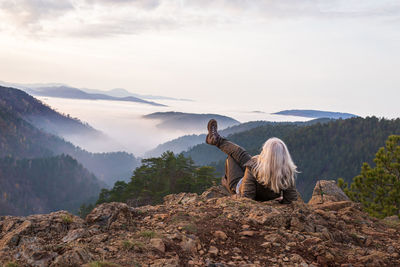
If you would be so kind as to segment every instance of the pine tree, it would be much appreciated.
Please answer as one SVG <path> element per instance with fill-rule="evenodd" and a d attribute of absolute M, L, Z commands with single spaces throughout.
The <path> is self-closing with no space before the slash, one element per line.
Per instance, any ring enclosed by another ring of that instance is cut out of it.
<path fill-rule="evenodd" d="M 193 160 L 185 157 L 181 154 L 176 155 L 168 150 L 159 157 L 150 158 L 142 160 L 142 165 L 135 170 L 130 182 L 126 183 L 121 181 L 116 182 L 112 189 L 102 189 L 96 204 L 113 201 L 128 202 L 132 205 L 136 206 L 162 203 L 163 197 L 169 194 L 174 194 L 182 192 L 191 192 L 200 193 L 217 182 L 218 178 L 214 176 L 215 168 L 206 166 L 199 167 L 195 166 Z"/>
<path fill-rule="evenodd" d="M 400 135 L 390 135 L 386 142 L 386 147 L 381 147 L 376 154 L 376 158 L 374 160 L 376 166 L 373 168 L 367 163 L 363 164 L 360 175 L 354 177 L 349 189 L 342 179 L 337 182 L 343 188 L 348 196 L 354 201 L 360 202 L 365 210 L 371 215 L 379 218 L 383 218 L 389 216 L 396 215 L 400 217 Z"/>

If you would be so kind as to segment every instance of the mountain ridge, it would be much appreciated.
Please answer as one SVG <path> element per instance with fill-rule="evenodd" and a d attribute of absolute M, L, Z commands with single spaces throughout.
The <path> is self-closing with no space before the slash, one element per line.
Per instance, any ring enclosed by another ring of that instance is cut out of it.
<path fill-rule="evenodd" d="M 144 158 L 158 156 L 167 151 L 171 151 L 175 153 L 180 153 L 188 150 L 197 145 L 205 142 L 206 134 L 194 134 L 190 135 L 186 135 L 179 137 L 158 145 L 158 146 L 148 151 L 144 154 Z M 289 124 L 312 125 L 310 124 L 321 122 L 321 123 L 330 121 L 330 119 L 315 119 L 310 121 L 304 122 L 281 122 L 259 121 L 252 121 L 243 123 L 236 125 L 231 126 L 220 131 L 221 135 L 226 137 L 232 134 L 242 132 L 254 128 L 267 125 L 273 125 L 278 124 L 280 125 Z M 204 129 L 206 132 L 206 128 L 204 124 Z"/>
<path fill-rule="evenodd" d="M 311 118 L 321 118 L 340 119 L 346 119 L 354 117 L 360 117 L 357 115 L 348 113 L 334 112 L 328 111 L 314 110 L 296 109 L 292 109 L 290 110 L 285 110 L 277 112 L 271 114 L 278 115 L 284 115 L 297 116 Z"/>
<path fill-rule="evenodd" d="M 205 127 L 210 119 L 217 119 L 220 123 L 219 125 L 220 129 L 226 128 L 240 123 L 240 122 L 230 117 L 222 115 L 217 114 L 199 113 L 190 113 L 171 111 L 165 112 L 156 112 L 141 116 L 146 119 L 157 120 L 161 121 L 155 126 L 164 129 L 168 129 L 177 131 L 181 128 L 190 129 L 194 131 L 199 131 L 203 132 Z"/>
<path fill-rule="evenodd" d="M 65 98 L 76 99 L 99 100 L 104 100 L 123 101 L 134 102 L 152 105 L 157 106 L 165 107 L 166 105 L 154 102 L 141 99 L 133 96 L 119 97 L 115 97 L 104 94 L 95 94 L 87 93 L 82 90 L 76 88 L 64 86 L 60 86 L 56 87 L 40 87 L 33 89 L 26 89 L 27 92 L 37 96 L 43 96 Z"/>
<path fill-rule="evenodd" d="M 100 90 L 83 88 L 82 90 L 88 93 L 106 94 L 107 95 L 117 97 L 124 97 L 131 96 L 143 99 L 161 100 L 165 100 L 186 101 L 192 101 L 194 100 L 188 99 L 183 99 L 170 97 L 153 95 L 146 95 L 134 93 L 122 88 L 116 88 L 109 90 L 106 91 Z"/>
<path fill-rule="evenodd" d="M 2 148 L 0 151 L 0 157 L 12 156 L 18 159 L 26 158 L 45 157 L 66 154 L 70 155 L 76 159 L 91 171 L 99 178 L 111 186 L 115 181 L 129 179 L 134 168 L 138 166 L 139 160 L 134 155 L 124 152 L 92 153 L 78 147 L 49 131 L 43 131 L 24 118 L 27 114 L 31 115 L 32 110 L 39 114 L 43 113 L 43 110 L 58 119 L 70 121 L 69 127 L 73 123 L 90 131 L 98 132 L 89 126 L 74 119 L 68 118 L 58 113 L 26 93 L 18 89 L 0 87 L 0 115 L 0 126 L 2 130 L 0 133 L 0 143 Z M 52 120 L 41 116 L 47 124 Z"/>
<path fill-rule="evenodd" d="M 298 189 L 306 201 L 310 198 L 312 186 L 318 178 L 338 179 L 343 177 L 346 182 L 350 182 L 352 178 L 359 174 L 363 161 L 372 164 L 372 160 L 380 147 L 384 146 L 385 142 L 389 135 L 400 134 L 400 119 L 387 120 L 374 117 L 361 118 L 361 116 L 344 120 L 335 120 L 325 123 L 318 123 L 305 127 L 301 127 L 297 125 L 276 125 L 271 127 L 263 126 L 229 136 L 230 140 L 245 148 L 252 155 L 258 155 L 263 144 L 269 137 L 277 137 L 283 140 L 287 145 L 292 157 L 300 172 L 297 177 L 297 183 Z M 212 165 L 216 167 L 219 174 L 223 175 L 226 155 L 215 147 L 205 144 L 199 144 L 184 152 L 184 156 L 192 158 L 197 165 Z"/>
<path fill-rule="evenodd" d="M 50 107 L 39 100 L 26 93 L 21 90 L 10 87 L 4 87 L 0 86 L 0 107 L 21 117 L 39 129 L 43 129 L 47 132 L 60 136 L 64 136 L 68 134 L 95 135 L 100 136 L 104 134 L 90 126 L 90 125 L 68 115 L 64 115 L 57 112 Z"/>

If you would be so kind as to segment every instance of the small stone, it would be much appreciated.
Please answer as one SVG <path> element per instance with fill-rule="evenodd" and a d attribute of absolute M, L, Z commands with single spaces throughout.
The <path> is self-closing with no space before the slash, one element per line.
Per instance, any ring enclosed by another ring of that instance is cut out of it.
<path fill-rule="evenodd" d="M 387 248 L 387 252 L 390 254 L 395 252 L 395 250 L 393 246 L 388 246 Z"/>
<path fill-rule="evenodd" d="M 195 240 L 192 239 L 187 237 L 183 237 L 182 242 L 180 244 L 181 247 L 184 251 L 194 253 L 197 251 L 197 248 Z"/>
<path fill-rule="evenodd" d="M 289 258 L 288 257 L 284 257 L 283 260 L 284 262 L 288 262 L 289 260 Z"/>
<path fill-rule="evenodd" d="M 290 261 L 296 263 L 304 262 L 304 259 L 298 254 L 295 253 L 290 256 Z"/>
<path fill-rule="evenodd" d="M 311 237 L 309 238 L 308 238 L 302 242 L 304 246 L 308 247 L 312 245 L 314 245 L 321 242 L 322 240 L 320 238 L 316 237 Z"/>
<path fill-rule="evenodd" d="M 154 238 L 150 240 L 150 243 L 152 247 L 163 253 L 165 252 L 165 245 L 163 241 L 161 240 L 163 239 L 158 238 Z"/>
<path fill-rule="evenodd" d="M 217 256 L 219 251 L 218 248 L 217 248 L 214 246 L 210 246 L 209 250 L 207 251 L 212 255 Z"/>
<path fill-rule="evenodd" d="M 333 261 L 334 261 L 335 258 L 334 257 L 331 253 L 327 252 L 326 251 L 325 258 L 328 262 Z"/>
<path fill-rule="evenodd" d="M 96 253 L 101 254 L 102 254 L 102 255 L 106 253 L 106 252 L 103 248 L 97 247 L 95 250 Z"/>
<path fill-rule="evenodd" d="M 268 248 L 270 248 L 272 246 L 270 242 L 263 242 L 265 243 L 261 244 L 261 247 Z"/>
<path fill-rule="evenodd" d="M 235 247 L 233 249 L 234 254 L 235 253 L 241 253 L 242 252 L 239 248 Z"/>
<path fill-rule="evenodd" d="M 373 242 L 372 238 L 367 238 L 365 242 L 365 246 L 370 246 Z"/>
<path fill-rule="evenodd" d="M 282 237 L 280 235 L 276 234 L 268 234 L 270 235 L 265 235 L 264 237 L 265 241 L 266 239 L 267 241 L 272 243 L 282 239 Z"/>
<path fill-rule="evenodd" d="M 219 239 L 225 240 L 227 239 L 227 235 L 222 231 L 215 231 L 214 234 L 215 237 Z"/>
<path fill-rule="evenodd" d="M 242 229 L 248 229 L 251 227 L 249 225 L 245 224 L 243 226 L 242 224 Z"/>
<path fill-rule="evenodd" d="M 255 235 L 255 231 L 244 231 L 239 233 L 241 234 L 239 235 L 246 236 L 250 237 Z"/>

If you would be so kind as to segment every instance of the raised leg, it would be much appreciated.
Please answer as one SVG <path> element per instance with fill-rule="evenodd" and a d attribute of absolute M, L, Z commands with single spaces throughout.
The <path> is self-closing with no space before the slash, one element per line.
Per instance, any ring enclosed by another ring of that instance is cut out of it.
<path fill-rule="evenodd" d="M 220 145 L 219 143 L 218 148 L 229 156 L 231 156 L 243 170 L 245 169 L 244 165 L 251 159 L 251 155 L 244 149 L 238 145 L 223 138 L 221 138 Z"/>

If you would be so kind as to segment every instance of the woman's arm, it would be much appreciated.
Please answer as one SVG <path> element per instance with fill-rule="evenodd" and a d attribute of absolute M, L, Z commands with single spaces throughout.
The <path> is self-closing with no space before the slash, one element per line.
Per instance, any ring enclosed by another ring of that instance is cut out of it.
<path fill-rule="evenodd" d="M 280 202 L 280 203 L 285 204 L 290 204 L 292 202 L 297 200 L 298 198 L 298 193 L 295 187 L 294 186 L 282 191 L 283 192 L 283 198 Z"/>
<path fill-rule="evenodd" d="M 255 200 L 256 196 L 256 180 L 249 168 L 246 168 L 245 174 L 243 178 L 243 181 L 241 185 L 239 190 L 240 192 L 240 196 L 249 198 Z"/>

